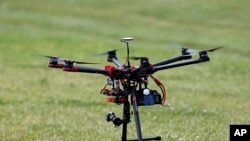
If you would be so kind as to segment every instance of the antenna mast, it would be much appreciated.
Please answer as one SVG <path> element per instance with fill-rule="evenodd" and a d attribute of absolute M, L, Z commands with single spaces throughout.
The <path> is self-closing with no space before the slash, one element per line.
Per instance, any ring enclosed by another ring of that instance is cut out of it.
<path fill-rule="evenodd" d="M 119 41 L 124 42 L 125 42 L 127 46 L 127 58 L 128 68 L 130 68 L 129 54 L 129 41 L 135 40 L 131 37 L 126 37 L 124 38 L 123 38 Z"/>

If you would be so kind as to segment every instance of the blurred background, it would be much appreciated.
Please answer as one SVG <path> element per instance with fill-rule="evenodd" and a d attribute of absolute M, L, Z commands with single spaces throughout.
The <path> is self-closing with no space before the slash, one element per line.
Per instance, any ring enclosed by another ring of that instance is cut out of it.
<path fill-rule="evenodd" d="M 226 47 L 210 54 L 211 62 L 157 72 L 155 76 L 163 82 L 167 89 L 168 97 L 167 101 L 172 106 L 167 108 L 159 106 L 139 107 L 143 136 L 147 137 L 161 135 L 164 140 L 174 141 L 195 140 L 204 141 L 229 140 L 229 124 L 250 124 L 249 98 L 250 70 L 250 39 L 250 0 L 207 0 L 203 1 L 197 0 L 136 0 L 119 1 L 115 0 L 11 0 L 0 0 L 0 133 L 0 140 L 54 140 L 118 140 L 121 136 L 121 127 L 114 128 L 113 124 L 105 122 L 105 112 L 114 111 L 118 116 L 122 117 L 122 106 L 105 102 L 106 97 L 99 94 L 100 89 L 106 84 L 106 77 L 98 74 L 66 73 L 60 70 L 47 68 L 48 61 L 38 55 L 52 55 L 76 60 L 102 63 L 91 66 L 101 68 L 107 64 L 105 56 L 94 56 L 94 55 L 108 50 L 119 49 L 117 55 L 120 61 L 125 63 L 126 52 L 125 44 L 120 42 L 121 38 L 129 36 L 135 39 L 130 45 L 130 56 L 149 56 L 151 64 L 162 60 L 180 55 L 181 51 L 177 46 L 184 46 L 196 49 L 208 49 L 220 46 Z M 137 138 L 133 116 L 128 128 L 128 138 Z M 132 61 L 133 65 L 138 65 L 139 61 Z M 153 83 L 152 88 L 157 88 Z"/>

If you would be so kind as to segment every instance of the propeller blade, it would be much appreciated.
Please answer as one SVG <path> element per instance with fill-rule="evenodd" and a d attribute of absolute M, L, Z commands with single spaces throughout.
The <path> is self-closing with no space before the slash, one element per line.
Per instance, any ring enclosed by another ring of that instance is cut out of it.
<path fill-rule="evenodd" d="M 52 61 L 57 62 L 73 63 L 82 64 L 99 64 L 99 63 L 85 62 L 78 61 L 67 59 L 54 56 L 40 55 L 40 56 L 48 58 Z"/>
<path fill-rule="evenodd" d="M 98 63 L 86 62 L 82 62 L 73 60 L 65 59 L 66 60 L 62 60 L 67 64 L 75 64 L 73 63 L 80 64 L 100 64 Z"/>
<path fill-rule="evenodd" d="M 220 46 L 218 47 L 206 50 L 195 50 L 193 49 L 188 52 L 192 55 L 193 55 L 197 54 L 201 52 L 212 52 L 222 48 L 226 46 Z"/>
<path fill-rule="evenodd" d="M 205 51 L 209 52 L 213 52 L 213 51 L 226 47 L 224 46 L 220 46 L 212 49 L 206 50 Z"/>
<path fill-rule="evenodd" d="M 72 61 L 78 64 L 99 64 L 101 63 L 96 63 L 88 62 L 84 62 L 76 61 Z"/>
<path fill-rule="evenodd" d="M 38 55 L 45 58 L 53 59 L 51 58 L 57 58 L 53 56 L 42 55 Z"/>
<path fill-rule="evenodd" d="M 93 55 L 96 56 L 102 56 L 111 54 L 115 54 L 117 52 L 115 51 L 119 51 L 116 49 L 114 50 L 112 50 L 104 52 L 97 54 Z"/>
<path fill-rule="evenodd" d="M 175 47 L 180 48 L 182 49 L 182 53 L 185 54 L 189 54 L 193 55 L 197 54 L 201 52 L 205 52 L 203 51 L 208 52 L 213 52 L 214 51 L 222 48 L 226 46 L 221 46 L 214 48 L 206 50 L 199 50 L 186 47 L 181 46 L 179 45 L 175 45 Z"/>
<path fill-rule="evenodd" d="M 190 53 L 193 54 L 191 53 L 196 53 L 200 51 L 195 49 L 189 48 L 185 48 L 186 50 L 186 52 Z"/>
<path fill-rule="evenodd" d="M 62 62 L 66 59 L 62 58 L 61 58 L 54 56 L 40 55 L 40 56 L 48 58 L 52 61 L 58 62 Z"/>

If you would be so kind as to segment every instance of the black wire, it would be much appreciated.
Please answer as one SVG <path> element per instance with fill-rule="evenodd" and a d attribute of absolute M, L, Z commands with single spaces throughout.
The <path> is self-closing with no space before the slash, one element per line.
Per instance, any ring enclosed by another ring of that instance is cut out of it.
<path fill-rule="evenodd" d="M 127 59 L 128 67 L 130 68 L 129 53 L 129 46 L 128 42 L 126 42 L 127 46 Z"/>

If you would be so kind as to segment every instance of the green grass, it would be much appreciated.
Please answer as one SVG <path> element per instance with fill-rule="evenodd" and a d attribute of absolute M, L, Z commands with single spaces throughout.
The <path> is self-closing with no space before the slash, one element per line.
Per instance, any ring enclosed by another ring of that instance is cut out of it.
<path fill-rule="evenodd" d="M 105 0 L 99 1 L 83 0 L 35 0 L 0 0 L 0 6 L 0 132 L 0 140 L 4 141 L 15 140 L 47 140 L 66 140 L 119 140 L 121 135 L 121 127 L 114 128 L 112 124 L 105 121 L 105 112 L 114 111 L 118 117 L 122 115 L 122 106 L 104 102 L 106 97 L 99 95 L 99 91 L 105 83 L 107 77 L 95 74 L 66 73 L 56 69 L 47 68 L 47 60 L 37 57 L 37 54 L 54 55 L 78 60 L 103 63 L 94 67 L 103 67 L 106 63 L 106 57 L 95 57 L 91 55 L 112 49 L 119 49 L 126 46 L 118 40 L 123 37 L 130 36 L 136 38 L 131 44 L 131 56 L 149 56 L 152 63 L 179 55 L 180 51 L 174 47 L 174 43 L 200 49 L 206 49 L 226 44 L 226 48 L 210 54 L 211 62 L 158 72 L 154 75 L 161 79 L 168 91 L 168 101 L 172 106 L 168 108 L 157 106 L 139 108 L 143 135 L 147 137 L 161 135 L 163 140 L 174 141 L 182 140 L 193 141 L 224 141 L 229 139 L 229 124 L 250 124 L 250 101 L 249 89 L 250 79 L 250 39 L 250 1 L 244 0 L 212 0 L 208 1 L 192 0 L 187 1 L 165 0 L 139 0 L 135 1 L 129 0 L 125 1 Z M 133 116 L 128 128 L 128 138 L 137 138 Z M 120 62 L 125 62 L 126 50 L 122 49 L 117 52 Z M 134 60 L 132 64 L 139 65 Z M 157 88 L 152 84 L 151 88 Z"/>

